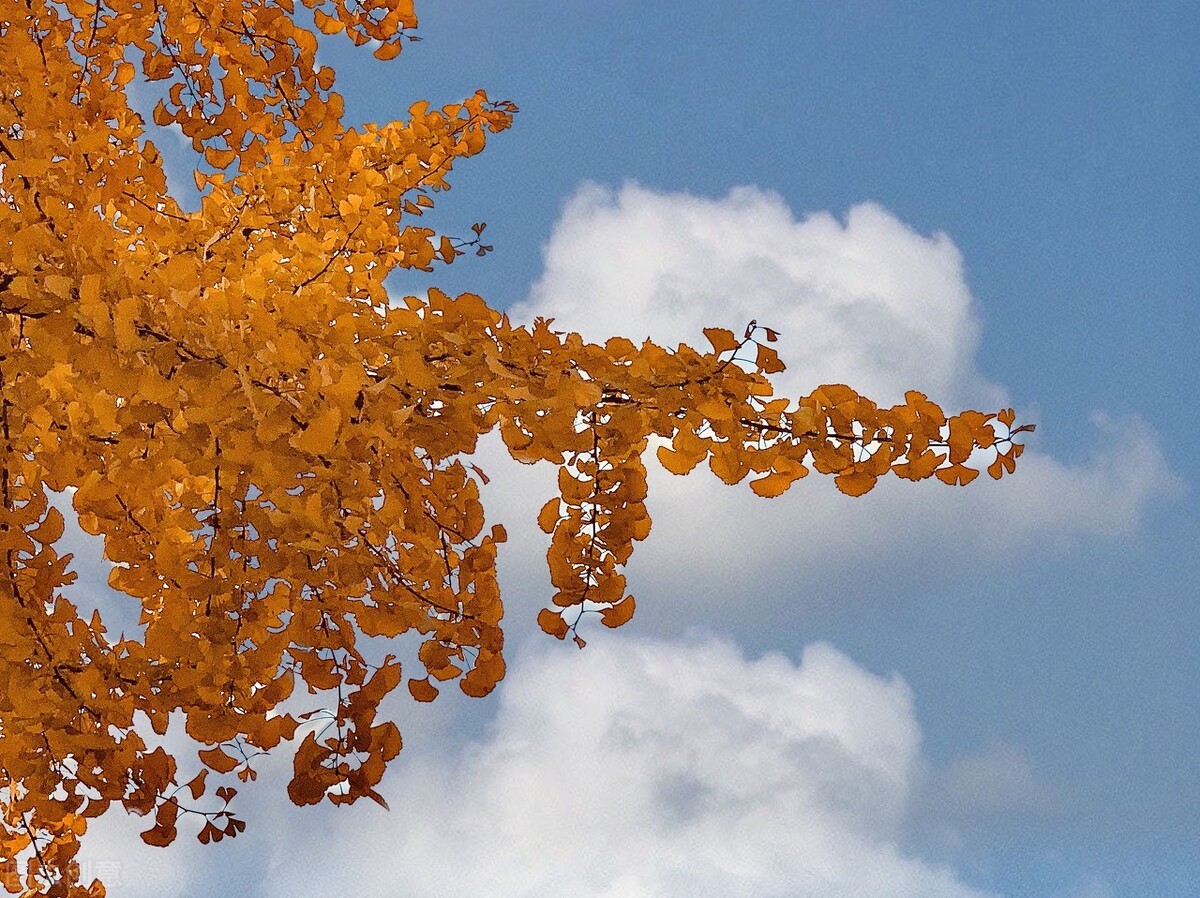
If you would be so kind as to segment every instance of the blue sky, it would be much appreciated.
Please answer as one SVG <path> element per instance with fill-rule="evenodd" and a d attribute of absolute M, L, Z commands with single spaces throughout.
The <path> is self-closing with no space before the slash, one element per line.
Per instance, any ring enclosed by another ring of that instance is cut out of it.
<path fill-rule="evenodd" d="M 933 483 L 849 500 L 814 482 L 767 504 L 703 475 L 652 479 L 655 529 L 629 569 L 639 615 L 620 633 L 599 633 L 583 654 L 534 635 L 533 615 L 549 593 L 533 523 L 545 474 L 505 465 L 487 446 L 493 510 L 514 537 L 502 559 L 513 676 L 487 701 L 396 706 L 407 740 L 386 794 L 400 812 L 290 810 L 278 783 L 260 788 L 238 844 L 129 860 L 163 879 L 130 875 L 113 894 L 170 893 L 167 883 L 217 881 L 257 896 L 322 879 L 311 848 L 366 895 L 426 895 L 426 873 L 472 881 L 444 857 L 451 849 L 479 857 L 479 881 L 519 895 L 698 895 L 684 870 L 712 859 L 712 894 L 922 894 L 1100 898 L 1196 895 L 1200 836 L 1200 613 L 1195 602 L 1200 534 L 1191 463 L 1200 434 L 1195 415 L 1200 153 L 1200 14 L 1192 4 L 785 2 L 661 4 L 467 1 L 419 6 L 422 40 L 385 65 L 337 40 L 322 43 L 353 122 L 397 118 L 416 98 L 449 103 L 480 87 L 522 106 L 514 129 L 460 168 L 432 220 L 455 234 L 484 219 L 495 252 L 425 277 L 394 277 L 395 291 L 473 290 L 518 317 L 552 313 L 583 333 L 697 341 L 702 327 L 777 322 L 793 394 L 838 376 L 885 393 L 913 385 L 950 404 L 1008 401 L 1039 426 L 1016 478 L 955 493 Z M 610 755 L 579 748 L 564 716 L 578 732 L 626 733 Z M 610 853 L 570 854 L 552 838 L 574 825 Z M 662 667 L 694 678 L 727 713 L 722 724 Z M 765 728 L 762 754 L 749 755 L 731 724 Z M 125 855 L 117 820 L 94 851 Z M 172 149 L 173 183 L 184 183 L 185 158 Z M 761 796 L 748 785 L 777 779 L 780 786 Z M 729 845 L 751 860 L 719 862 Z M 545 737 L 517 752 L 530 727 Z M 527 801 L 526 787 L 561 800 Z"/>

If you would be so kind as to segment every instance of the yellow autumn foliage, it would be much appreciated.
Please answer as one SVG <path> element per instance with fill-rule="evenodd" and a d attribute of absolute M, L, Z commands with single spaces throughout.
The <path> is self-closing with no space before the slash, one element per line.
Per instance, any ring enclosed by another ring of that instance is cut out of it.
<path fill-rule="evenodd" d="M 483 243 L 444 236 L 417 221 L 458 162 L 511 125 L 517 106 L 478 93 L 440 109 L 416 102 L 403 120 L 350 128 L 330 69 L 316 63 L 317 38 L 290 0 L 0 1 L 0 880 L 21 895 L 102 896 L 101 883 L 80 883 L 74 859 L 88 821 L 115 804 L 153 821 L 142 838 L 157 846 L 173 841 L 181 809 L 203 816 L 202 842 L 235 836 L 244 826 L 229 805 L 261 753 L 294 743 L 293 802 L 383 800 L 375 789 L 402 744 L 394 723 L 376 721 L 380 702 L 404 681 L 398 659 L 371 655 L 371 641 L 410 634 L 417 644 L 408 692 L 428 702 L 450 681 L 470 695 L 486 695 L 504 675 L 502 609 L 494 566 L 503 528 L 486 529 L 472 454 L 481 435 L 497 429 L 515 459 L 558 465 L 560 487 L 536 520 L 553 537 L 548 560 L 555 592 L 537 622 L 556 638 L 574 634 L 585 611 L 616 627 L 634 614 L 622 571 L 636 542 L 649 535 L 645 460 L 652 438 L 665 467 L 681 474 L 706 461 L 719 478 L 776 497 L 811 469 L 834 475 L 841 490 L 859 496 L 885 474 L 968 483 L 978 450 L 988 449 L 992 477 L 1011 472 L 1021 450 L 1012 413 L 946 415 L 918 392 L 883 410 L 843 385 L 826 385 L 795 401 L 774 397 L 766 375 L 782 369 L 770 328 L 705 329 L 712 351 L 614 339 L 595 346 L 542 320 L 520 327 L 473 294 L 392 300 L 383 282 L 396 269 L 430 270 Z M 48 495 L 69 490 L 81 527 L 103 537 L 113 586 L 140 604 L 143 633 L 113 639 L 96 613 L 85 620 L 60 591 L 74 577 L 59 547 L 64 522 Z M 318 30 L 375 45 L 377 59 L 397 56 L 417 22 L 410 0 L 303 0 Z M 152 121 L 179 129 L 197 154 L 198 210 L 185 212 L 168 191 L 161 158 L 128 91 L 149 81 L 161 96 Z M 181 784 L 175 756 L 147 744 L 180 711 L 203 769 Z"/>

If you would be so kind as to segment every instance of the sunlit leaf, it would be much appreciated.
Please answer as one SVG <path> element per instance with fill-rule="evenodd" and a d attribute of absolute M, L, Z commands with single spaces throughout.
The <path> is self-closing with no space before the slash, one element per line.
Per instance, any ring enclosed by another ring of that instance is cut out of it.
<path fill-rule="evenodd" d="M 634 598 L 631 594 L 621 601 L 603 610 L 601 616 L 602 622 L 606 627 L 615 628 L 621 626 L 632 619 L 636 605 Z"/>
<path fill-rule="evenodd" d="M 439 692 L 438 688 L 430 682 L 428 678 L 418 680 L 411 678 L 408 682 L 408 689 L 413 698 L 420 702 L 431 702 L 438 696 Z"/>
<path fill-rule="evenodd" d="M 720 354 L 738 349 L 739 343 L 732 331 L 722 328 L 709 327 L 703 329 L 703 332 L 717 354 Z"/>
<path fill-rule="evenodd" d="M 237 767 L 240 761 L 224 752 L 219 746 L 210 749 L 200 750 L 198 753 L 201 761 L 208 767 L 219 773 L 228 773 Z"/>
<path fill-rule="evenodd" d="M 554 636 L 559 639 L 563 639 L 568 631 L 568 626 L 566 622 L 560 614 L 549 609 L 543 609 L 538 613 L 537 621 L 542 630 L 548 634 Z"/>
<path fill-rule="evenodd" d="M 877 479 L 875 475 L 863 470 L 850 470 L 839 473 L 835 479 L 835 484 L 839 491 L 850 496 L 862 496 L 873 488 Z"/>

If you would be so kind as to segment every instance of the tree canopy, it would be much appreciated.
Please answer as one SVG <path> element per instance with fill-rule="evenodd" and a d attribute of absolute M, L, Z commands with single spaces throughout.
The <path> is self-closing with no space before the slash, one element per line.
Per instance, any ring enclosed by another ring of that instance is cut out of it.
<path fill-rule="evenodd" d="M 73 861 L 88 822 L 115 804 L 152 820 L 142 838 L 157 846 L 172 842 L 180 814 L 196 814 L 202 843 L 241 831 L 230 802 L 260 753 L 295 744 L 290 799 L 298 805 L 372 798 L 402 739 L 395 723 L 378 718 L 379 703 L 403 683 L 416 701 L 432 701 L 447 683 L 483 697 L 504 675 L 502 608 L 494 566 L 504 527 L 486 525 L 478 486 L 487 476 L 470 461 L 481 435 L 497 430 L 514 459 L 558 466 L 558 485 L 536 520 L 551 537 L 548 559 L 553 595 L 537 621 L 549 635 L 575 638 L 584 613 L 617 628 L 635 612 L 622 572 L 636 543 L 650 534 L 645 463 L 651 455 L 676 475 L 705 463 L 718 478 L 772 498 L 814 469 L 856 497 L 886 474 L 966 485 L 984 464 L 994 478 L 1012 471 L 1021 450 L 1013 411 L 946 413 L 919 392 L 886 409 L 842 385 L 822 385 L 803 398 L 775 397 L 768 376 L 783 369 L 770 327 L 705 328 L 708 346 L 667 348 L 616 337 L 599 346 L 541 320 L 521 326 L 473 294 L 391 297 L 384 280 L 397 269 L 431 270 L 467 252 L 486 253 L 480 224 L 469 241 L 437 233 L 420 221 L 457 162 L 510 126 L 518 107 L 480 92 L 441 109 L 419 101 L 397 122 L 348 126 L 331 69 L 317 64 L 318 34 L 342 33 L 384 60 L 397 56 L 417 24 L 411 0 L 252 0 L 0 1 L 0 805 L 0 857 L 8 890 L 28 895 L 103 895 L 102 883 L 82 884 Z M 141 632 L 113 638 L 97 611 L 85 617 L 60 591 L 74 579 L 53 494 L 68 494 L 82 529 L 102 536 L 113 587 L 141 604 Z M 162 158 L 129 94 L 154 94 L 153 123 L 179 130 L 195 149 L 199 209 L 187 212 L 168 191 Z M 183 782 L 175 757 L 155 743 L 175 712 L 198 747 L 199 774 Z M 416 654 L 404 670 L 386 641 L 408 632 Z"/>

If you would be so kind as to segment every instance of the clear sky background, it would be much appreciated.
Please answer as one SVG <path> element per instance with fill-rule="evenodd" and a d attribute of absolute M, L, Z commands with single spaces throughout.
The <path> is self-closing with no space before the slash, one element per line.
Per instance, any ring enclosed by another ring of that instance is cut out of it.
<path fill-rule="evenodd" d="M 663 896 L 721 895 L 1102 898 L 1200 895 L 1200 563 L 1195 481 L 1200 197 L 1200 12 L 1193 3 L 889 2 L 463 2 L 419 5 L 422 40 L 386 65 L 336 39 L 322 42 L 352 122 L 395 119 L 417 98 L 447 104 L 480 88 L 521 105 L 515 128 L 459 168 L 432 221 L 458 235 L 482 219 L 495 252 L 425 276 L 394 277 L 397 296 L 434 285 L 476 292 L 522 320 L 542 313 L 588 335 L 700 342 L 702 326 L 741 327 L 752 317 L 779 329 L 790 395 L 843 379 L 884 403 L 915 387 L 950 406 L 1012 406 L 1039 427 L 1014 478 L 955 491 L 936 483 L 887 485 L 856 501 L 811 478 L 777 500 L 761 501 L 706 474 L 651 477 L 654 530 L 629 567 L 639 614 L 621 632 L 588 632 L 585 652 L 538 635 L 533 617 L 550 594 L 535 518 L 553 474 L 505 463 L 493 443 L 483 448 L 492 514 L 513 537 L 501 556 L 512 674 L 490 699 L 394 704 L 407 744 L 382 789 L 393 808 L 295 809 L 286 804 L 283 758 L 239 798 L 250 830 L 231 844 L 143 849 L 135 823 L 113 816 L 97 825 L 89 863 L 122 865 L 109 894 Z M 83 595 L 121 614 L 94 548 L 78 538 Z M 186 199 L 189 158 L 165 136 L 172 180 Z"/>

